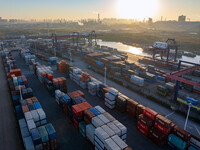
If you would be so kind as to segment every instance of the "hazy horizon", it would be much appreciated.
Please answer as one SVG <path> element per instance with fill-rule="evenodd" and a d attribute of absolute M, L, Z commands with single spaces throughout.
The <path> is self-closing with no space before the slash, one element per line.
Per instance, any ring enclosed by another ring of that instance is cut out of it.
<path fill-rule="evenodd" d="M 116 18 L 135 19 L 142 20 L 145 18 L 151 17 L 156 21 L 161 19 L 161 16 L 163 16 L 163 20 L 167 19 L 168 20 L 177 20 L 179 15 L 186 15 L 187 19 L 185 20 L 196 21 L 200 21 L 200 0 L 139 0 L 141 1 L 135 0 L 75 0 L 71 1 L 67 0 L 59 0 L 55 1 L 51 0 L 17 0 L 19 1 L 14 0 L 5 1 L 1 2 L 0 13 L 0 17 L 7 19 L 22 19 L 26 20 L 35 19 L 39 20 L 48 19 L 58 19 L 75 20 L 87 18 L 97 18 L 97 13 L 100 13 L 101 18 Z"/>

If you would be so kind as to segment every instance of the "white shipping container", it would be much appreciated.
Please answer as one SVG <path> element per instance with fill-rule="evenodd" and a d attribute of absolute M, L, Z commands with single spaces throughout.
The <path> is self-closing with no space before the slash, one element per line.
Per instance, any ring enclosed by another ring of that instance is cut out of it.
<path fill-rule="evenodd" d="M 33 118 L 30 111 L 28 112 L 26 112 L 24 113 L 26 121 L 33 119 Z"/>
<path fill-rule="evenodd" d="M 106 101 L 105 100 L 105 104 L 108 108 L 113 109 L 115 108 L 115 105 L 111 105 Z"/>
<path fill-rule="evenodd" d="M 129 146 L 117 135 L 115 135 L 111 137 L 112 139 L 121 149 L 124 149 Z"/>
<path fill-rule="evenodd" d="M 119 136 L 123 135 L 121 134 L 121 130 L 112 122 L 111 122 L 107 124 L 115 133 L 116 134 Z"/>
<path fill-rule="evenodd" d="M 109 93 L 105 93 L 105 97 L 110 100 L 113 101 L 115 100 L 115 96 L 114 95 Z"/>
<path fill-rule="evenodd" d="M 98 139 L 104 144 L 106 139 L 110 137 L 109 136 L 101 127 L 99 127 L 95 129 L 95 137 L 96 135 Z"/>
<path fill-rule="evenodd" d="M 168 47 L 168 43 L 164 42 L 154 42 L 153 45 L 154 48 L 165 49 L 169 48 Z"/>
<path fill-rule="evenodd" d="M 36 110 L 31 110 L 33 111 L 30 111 L 34 121 L 35 122 L 39 121 L 39 119 L 40 119 L 38 114 Z"/>
<path fill-rule="evenodd" d="M 86 135 L 93 144 L 94 144 L 94 136 L 95 128 L 92 124 L 88 124 L 87 126 L 86 124 Z"/>
<path fill-rule="evenodd" d="M 108 125 L 103 125 L 102 128 L 110 137 L 114 136 L 115 134 L 113 130 L 110 130 L 112 129 L 107 126 Z"/>
<path fill-rule="evenodd" d="M 39 115 L 40 120 L 42 120 L 46 119 L 46 115 L 42 108 L 40 108 L 36 110 Z"/>
<path fill-rule="evenodd" d="M 113 121 L 113 122 L 121 131 L 122 135 L 126 134 L 127 132 L 127 128 L 121 123 L 117 120 Z"/>
<path fill-rule="evenodd" d="M 28 119 L 27 124 L 29 131 L 32 129 L 36 128 L 36 126 L 33 120 L 33 119 L 30 120 L 29 121 Z"/>
<path fill-rule="evenodd" d="M 105 148 L 108 150 L 121 150 L 119 146 L 110 138 L 109 138 L 105 140 Z"/>
<path fill-rule="evenodd" d="M 102 120 L 104 124 L 106 124 L 110 122 L 103 114 L 101 114 L 97 116 Z"/>
<path fill-rule="evenodd" d="M 95 106 L 95 109 L 97 109 L 99 113 L 100 111 L 101 114 L 105 112 L 105 111 L 102 107 L 98 106 Z"/>
<path fill-rule="evenodd" d="M 103 113 L 103 115 L 111 122 L 117 119 L 114 118 L 114 117 L 107 112 Z"/>
<path fill-rule="evenodd" d="M 95 137 L 95 147 L 97 147 L 99 149 L 103 149 L 104 150 L 104 144 L 96 135 Z"/>
<path fill-rule="evenodd" d="M 119 93 L 119 91 L 113 88 L 109 88 L 109 93 L 114 94 L 112 95 L 117 96 Z"/>
<path fill-rule="evenodd" d="M 96 128 L 102 126 L 104 123 L 100 118 L 96 116 L 97 117 L 93 117 L 92 119 L 92 123 Z"/>
<path fill-rule="evenodd" d="M 106 102 L 111 105 L 115 105 L 115 100 L 113 101 L 106 98 L 105 97 L 105 102 Z"/>

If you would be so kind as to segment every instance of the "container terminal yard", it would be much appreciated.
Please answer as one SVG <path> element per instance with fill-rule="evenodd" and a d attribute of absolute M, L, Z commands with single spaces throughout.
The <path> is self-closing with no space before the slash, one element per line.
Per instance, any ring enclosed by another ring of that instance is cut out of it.
<path fill-rule="evenodd" d="M 16 41 L 16 47 L 10 48 L 6 42 L 1 43 L 1 52 L 2 56 L 1 65 L 1 75 L 4 80 L 2 84 L 7 90 L 1 86 L 4 97 L 0 99 L 3 106 L 5 104 L 7 113 L 1 113 L 3 120 L 1 127 L 1 132 L 4 136 L 9 138 L 12 142 L 5 142 L 1 138 L 3 149 L 11 149 L 8 143 L 14 143 L 17 149 L 54 149 L 99 149 L 124 150 L 135 149 L 139 150 L 172 149 L 200 149 L 199 115 L 200 105 L 199 93 L 200 65 L 183 61 L 184 64 L 169 61 L 167 54 L 169 50 L 167 43 L 155 42 L 153 45 L 156 54 L 160 48 L 160 52 L 161 59 L 132 55 L 120 52 L 115 49 L 109 47 L 96 45 L 95 40 L 91 40 L 91 36 L 81 38 L 88 39 L 88 43 L 79 43 L 77 38 L 65 36 L 64 42 L 54 35 L 53 40 L 45 39 L 29 40 L 18 43 Z M 185 124 L 186 117 L 190 112 L 190 116 L 187 124 Z M 7 117 L 11 118 L 13 123 L 10 125 L 9 121 Z M 164 52 L 167 60 L 162 58 Z M 8 128 L 9 132 L 3 131 Z M 10 138 L 14 136 L 19 138 Z"/>

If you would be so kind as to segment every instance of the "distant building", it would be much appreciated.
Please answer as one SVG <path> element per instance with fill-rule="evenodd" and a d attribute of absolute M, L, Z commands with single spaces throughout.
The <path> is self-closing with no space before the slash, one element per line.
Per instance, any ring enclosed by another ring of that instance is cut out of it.
<path fill-rule="evenodd" d="M 152 18 L 148 18 L 148 24 L 152 24 L 153 23 L 153 19 Z"/>
<path fill-rule="evenodd" d="M 185 22 L 186 20 L 186 16 L 184 16 L 182 15 L 178 17 L 178 22 Z"/>
<path fill-rule="evenodd" d="M 0 17 L 0 24 L 5 23 L 3 24 L 7 23 L 7 19 L 2 19 L 2 17 Z"/>

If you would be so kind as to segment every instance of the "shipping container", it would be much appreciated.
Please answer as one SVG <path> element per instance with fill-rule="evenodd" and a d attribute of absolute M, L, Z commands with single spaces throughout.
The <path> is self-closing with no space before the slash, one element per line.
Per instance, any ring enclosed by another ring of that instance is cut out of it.
<path fill-rule="evenodd" d="M 155 119 L 158 114 L 158 113 L 147 107 L 145 109 L 144 107 L 143 114 L 145 115 L 153 120 L 155 120 Z"/>
<path fill-rule="evenodd" d="M 179 137 L 180 138 L 187 142 L 191 139 L 191 133 L 188 132 L 184 130 L 178 126 L 174 126 L 173 131 L 172 129 L 172 133 Z"/>
<path fill-rule="evenodd" d="M 168 141 L 169 141 L 171 146 L 173 147 L 174 146 L 180 150 L 185 150 L 185 149 L 187 145 L 187 143 L 180 138 L 173 134 L 170 134 L 168 137 Z"/>
<path fill-rule="evenodd" d="M 151 130 L 150 128 L 149 135 L 148 137 L 156 144 L 160 146 L 162 146 L 166 143 L 167 139 L 167 135 L 161 132 L 157 129 L 153 127 Z"/>
<path fill-rule="evenodd" d="M 127 112 L 132 116 L 135 118 L 136 117 L 136 113 L 137 105 L 139 105 L 139 103 L 131 99 L 128 99 L 127 102 Z"/>

